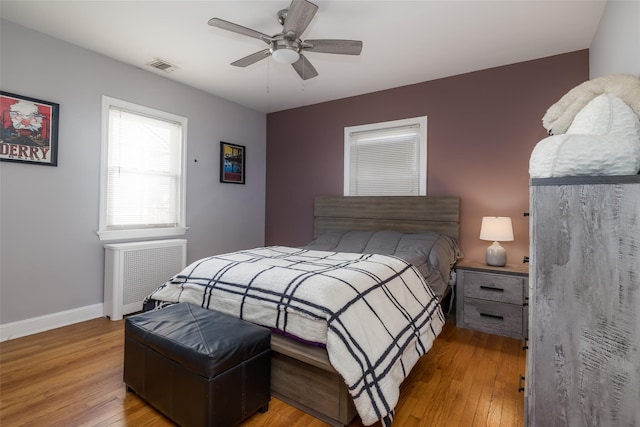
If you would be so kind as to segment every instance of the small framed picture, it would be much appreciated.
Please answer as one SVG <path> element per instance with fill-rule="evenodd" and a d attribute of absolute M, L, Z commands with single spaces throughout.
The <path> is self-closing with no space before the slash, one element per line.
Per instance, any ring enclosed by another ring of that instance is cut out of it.
<path fill-rule="evenodd" d="M 23 96 L 1 91 L 0 96 L 0 160 L 52 166 L 57 166 L 58 136 L 59 104 Z"/>
<path fill-rule="evenodd" d="M 241 145 L 232 144 L 224 142 L 220 142 L 220 182 L 226 183 L 245 184 L 245 166 L 246 160 L 245 147 Z"/>

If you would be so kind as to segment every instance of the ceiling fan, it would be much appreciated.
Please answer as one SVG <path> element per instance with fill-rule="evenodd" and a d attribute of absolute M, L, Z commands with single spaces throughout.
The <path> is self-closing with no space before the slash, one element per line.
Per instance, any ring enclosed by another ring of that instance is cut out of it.
<path fill-rule="evenodd" d="M 362 48 L 362 42 L 354 40 L 328 39 L 306 40 L 301 39 L 302 34 L 308 26 L 318 10 L 318 6 L 306 0 L 293 0 L 288 9 L 280 10 L 277 14 L 278 21 L 283 27 L 282 32 L 271 36 L 219 18 L 213 18 L 208 21 L 209 25 L 261 40 L 267 44 L 268 48 L 235 61 L 231 65 L 239 67 L 246 67 L 270 56 L 279 62 L 291 64 L 300 77 L 305 80 L 315 77 L 318 73 L 311 63 L 304 57 L 303 52 L 312 52 L 351 55 L 360 55 Z"/>

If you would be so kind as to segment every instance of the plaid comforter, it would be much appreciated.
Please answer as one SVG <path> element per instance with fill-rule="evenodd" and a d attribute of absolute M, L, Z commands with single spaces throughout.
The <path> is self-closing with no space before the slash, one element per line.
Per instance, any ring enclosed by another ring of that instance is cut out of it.
<path fill-rule="evenodd" d="M 193 263 L 148 297 L 153 300 L 171 302 L 187 302 L 236 316 L 261 325 L 277 329 L 307 341 L 325 344 L 330 361 L 346 382 L 363 423 L 368 426 L 379 420 L 389 426 L 399 395 L 399 386 L 420 357 L 427 352 L 444 325 L 444 317 L 434 293 L 415 268 L 398 258 L 380 255 L 326 252 L 275 246 L 242 251 L 206 258 Z"/>

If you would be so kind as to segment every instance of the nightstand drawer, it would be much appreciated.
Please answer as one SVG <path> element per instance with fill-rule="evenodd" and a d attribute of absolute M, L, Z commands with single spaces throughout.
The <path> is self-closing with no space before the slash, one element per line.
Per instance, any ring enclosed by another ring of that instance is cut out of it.
<path fill-rule="evenodd" d="M 517 276 L 469 271 L 464 271 L 464 278 L 465 282 L 464 291 L 464 296 L 486 300 L 523 305 L 523 292 L 524 278 Z"/>
<path fill-rule="evenodd" d="M 519 338 L 522 336 L 523 328 L 523 306 L 514 305 L 491 301 L 481 300 L 473 298 L 465 298 L 464 303 L 464 323 L 470 325 L 475 329 L 491 333 Z"/>

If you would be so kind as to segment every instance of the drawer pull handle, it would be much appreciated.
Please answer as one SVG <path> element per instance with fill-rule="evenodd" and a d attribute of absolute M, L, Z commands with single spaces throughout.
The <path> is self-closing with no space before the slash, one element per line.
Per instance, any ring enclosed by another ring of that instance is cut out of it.
<path fill-rule="evenodd" d="M 500 320 L 504 320 L 504 316 L 492 314 L 485 313 L 479 312 L 480 316 L 484 317 L 488 317 Z"/>
<path fill-rule="evenodd" d="M 505 289 L 481 285 L 480 288 L 484 290 L 494 291 L 499 292 L 503 292 L 504 290 Z"/>
<path fill-rule="evenodd" d="M 519 385 L 518 392 L 524 392 L 525 390 L 525 376 L 521 375 L 520 376 L 519 381 Z"/>

